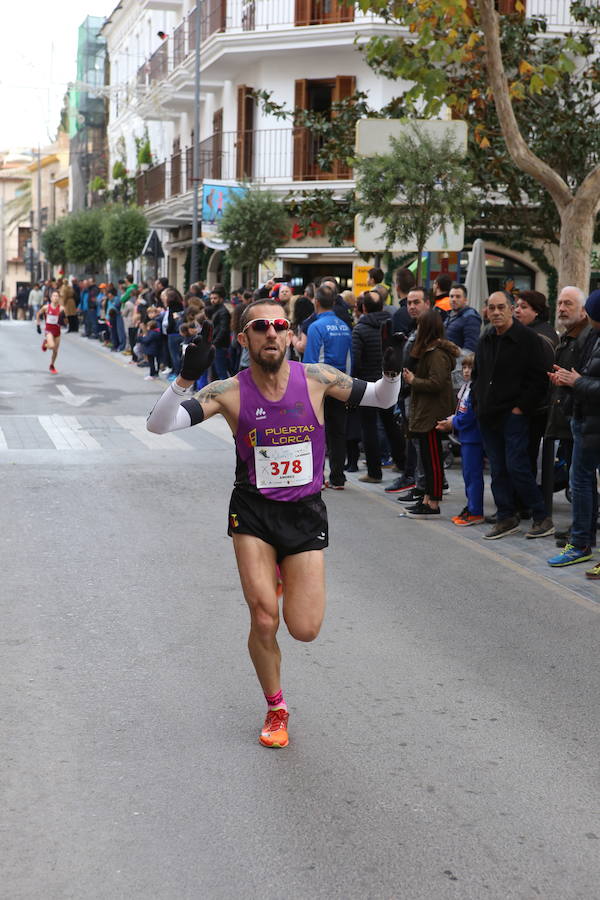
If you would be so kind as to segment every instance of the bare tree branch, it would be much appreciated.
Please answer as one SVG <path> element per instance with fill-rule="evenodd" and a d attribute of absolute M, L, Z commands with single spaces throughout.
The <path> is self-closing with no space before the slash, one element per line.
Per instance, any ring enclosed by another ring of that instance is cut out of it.
<path fill-rule="evenodd" d="M 551 195 L 560 213 L 573 201 L 573 194 L 562 177 L 536 155 L 529 147 L 521 134 L 512 106 L 507 79 L 502 61 L 498 18 L 494 5 L 494 0 L 477 0 L 480 13 L 481 26 L 484 33 L 488 76 L 505 142 L 511 158 L 520 169 L 538 181 Z M 598 176 L 600 182 L 600 172 Z"/>

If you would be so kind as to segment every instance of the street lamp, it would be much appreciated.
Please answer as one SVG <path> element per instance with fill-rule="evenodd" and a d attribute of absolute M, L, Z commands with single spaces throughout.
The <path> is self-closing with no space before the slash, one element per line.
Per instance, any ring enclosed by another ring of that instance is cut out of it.
<path fill-rule="evenodd" d="M 192 238 L 190 265 L 190 285 L 198 280 L 198 240 L 199 204 L 200 162 L 199 158 L 200 148 L 199 134 L 200 130 L 200 58 L 201 36 L 201 0 L 196 0 L 195 17 L 195 78 L 194 101 L 194 130 L 193 153 L 193 173 L 192 177 L 193 191 Z"/>

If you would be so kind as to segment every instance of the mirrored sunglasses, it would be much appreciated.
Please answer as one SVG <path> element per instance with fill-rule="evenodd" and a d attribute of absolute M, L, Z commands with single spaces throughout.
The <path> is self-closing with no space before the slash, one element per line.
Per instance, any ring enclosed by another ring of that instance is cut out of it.
<path fill-rule="evenodd" d="M 258 318 L 252 320 L 245 325 L 243 330 L 244 332 L 249 328 L 258 333 L 263 333 L 267 332 L 269 327 L 272 325 L 275 331 L 278 332 L 286 331 L 290 328 L 290 323 L 287 319 L 283 318 L 267 319 L 269 318 Z"/>

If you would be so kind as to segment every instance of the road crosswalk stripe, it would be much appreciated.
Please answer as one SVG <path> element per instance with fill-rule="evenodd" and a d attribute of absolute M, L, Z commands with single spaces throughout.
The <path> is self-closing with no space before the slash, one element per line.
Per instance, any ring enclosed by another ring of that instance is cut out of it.
<path fill-rule="evenodd" d="M 57 449 L 101 449 L 100 445 L 94 438 L 81 428 L 75 417 L 55 415 L 37 417 L 40 424 Z"/>
<path fill-rule="evenodd" d="M 226 422 L 217 417 L 203 424 L 201 428 L 160 435 L 146 431 L 146 417 L 133 415 L 111 416 L 94 416 L 89 414 L 71 415 L 0 415 L 0 454 L 16 451 L 61 450 L 97 451 L 134 451 L 136 446 L 152 450 L 196 450 L 204 445 L 202 433 L 209 435 L 209 439 L 216 438 L 232 446 L 233 438 Z"/>
<path fill-rule="evenodd" d="M 171 433 L 162 435 L 155 434 L 146 430 L 146 419 L 142 416 L 116 416 L 115 421 L 147 447 L 151 449 L 169 449 L 192 450 L 193 448 L 190 444 Z"/>

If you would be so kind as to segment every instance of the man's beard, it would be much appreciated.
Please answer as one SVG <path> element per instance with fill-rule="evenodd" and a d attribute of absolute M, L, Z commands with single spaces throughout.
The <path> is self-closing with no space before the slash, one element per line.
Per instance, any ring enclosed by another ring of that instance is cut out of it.
<path fill-rule="evenodd" d="M 249 345 L 248 347 L 250 359 L 261 368 L 264 372 L 271 373 L 276 373 L 280 369 L 284 359 L 287 348 L 283 348 L 277 357 L 264 358 L 260 356 L 260 350 L 257 354 Z"/>

